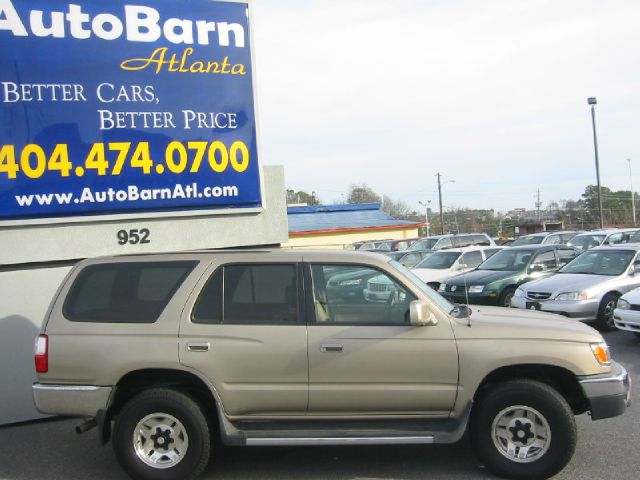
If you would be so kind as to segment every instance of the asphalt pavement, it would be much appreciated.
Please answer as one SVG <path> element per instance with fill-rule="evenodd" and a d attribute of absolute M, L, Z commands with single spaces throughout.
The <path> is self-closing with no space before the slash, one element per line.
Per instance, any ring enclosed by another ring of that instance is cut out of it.
<path fill-rule="evenodd" d="M 475 459 L 467 437 L 456 445 L 414 446 L 290 447 L 217 448 L 212 455 L 212 461 L 201 478 L 223 480 L 277 479 L 342 480 L 386 480 L 441 479 L 458 480 L 495 478 L 486 472 Z M 79 480 L 94 479 L 117 480 L 128 478 L 118 465 L 110 445 L 100 446 L 95 429 L 82 435 L 75 434 L 73 427 L 80 422 L 76 419 L 53 419 L 0 427 L 0 480 Z M 638 394 L 640 382 L 640 343 L 633 335 L 623 332 L 613 332 L 605 334 L 614 358 L 628 369 L 632 377 L 634 402 L 623 416 L 593 422 L 587 414 L 577 417 L 579 437 L 576 452 L 570 464 L 554 478 L 564 480 L 585 480 L 598 479 L 635 480 L 640 478 L 640 410 Z"/>

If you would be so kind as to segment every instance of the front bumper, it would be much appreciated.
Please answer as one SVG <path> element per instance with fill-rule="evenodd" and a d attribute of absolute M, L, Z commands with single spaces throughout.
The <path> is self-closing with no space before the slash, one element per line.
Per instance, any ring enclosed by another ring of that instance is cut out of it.
<path fill-rule="evenodd" d="M 467 304 L 467 303 L 475 305 L 486 305 L 497 306 L 498 304 L 497 294 L 493 293 L 491 295 L 485 294 L 470 294 L 466 295 L 463 288 L 462 288 L 460 292 L 455 294 L 448 292 L 439 292 L 442 296 L 452 303 Z"/>
<path fill-rule="evenodd" d="M 383 291 L 374 290 L 370 290 L 365 288 L 363 292 L 364 298 L 368 301 L 373 302 L 377 302 L 381 303 L 386 302 L 391 294 L 391 291 L 387 290 Z"/>
<path fill-rule="evenodd" d="M 547 312 L 559 314 L 580 321 L 592 321 L 596 320 L 599 306 L 599 301 L 595 299 L 580 301 L 535 300 L 529 299 L 523 296 L 517 297 L 513 296 L 510 306 L 523 309 L 528 308 Z"/>
<path fill-rule="evenodd" d="M 616 309 L 614 312 L 614 321 L 615 325 L 618 329 L 640 334 L 640 311 L 632 310 L 626 310 Z"/>
<path fill-rule="evenodd" d="M 109 387 L 74 385 L 47 385 L 36 383 L 32 387 L 34 403 L 38 411 L 45 414 L 76 416 L 96 416 L 99 410 L 103 410 L 107 408 L 113 388 Z"/>
<path fill-rule="evenodd" d="M 596 375 L 579 377 L 579 382 L 585 395 L 589 402 L 592 420 L 614 417 L 623 414 L 631 402 L 631 381 L 627 371 L 623 366 L 615 362 L 612 362 L 611 369 L 611 373 L 603 375 Z"/>

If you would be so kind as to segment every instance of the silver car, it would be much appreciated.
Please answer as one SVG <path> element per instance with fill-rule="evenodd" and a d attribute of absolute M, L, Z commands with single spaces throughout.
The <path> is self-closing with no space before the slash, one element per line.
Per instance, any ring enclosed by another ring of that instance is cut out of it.
<path fill-rule="evenodd" d="M 554 275 L 524 284 L 516 290 L 511 303 L 512 307 L 540 310 L 556 313 L 582 321 L 596 321 L 599 328 L 606 330 L 615 330 L 613 314 L 618 298 L 625 293 L 640 286 L 640 271 L 638 255 L 640 244 L 626 244 L 622 246 L 606 246 L 594 248 L 583 253 L 562 268 Z"/>

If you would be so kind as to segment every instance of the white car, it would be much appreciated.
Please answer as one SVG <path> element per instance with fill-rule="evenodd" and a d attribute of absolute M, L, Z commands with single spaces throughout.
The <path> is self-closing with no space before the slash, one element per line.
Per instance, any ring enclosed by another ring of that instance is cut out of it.
<path fill-rule="evenodd" d="M 640 339 L 640 288 L 637 288 L 628 292 L 618 299 L 617 307 L 614 311 L 613 317 L 615 325 L 618 329 L 634 333 Z"/>
<path fill-rule="evenodd" d="M 416 276 L 433 288 L 437 290 L 441 284 L 453 276 L 473 270 L 488 258 L 503 248 L 494 246 L 490 247 L 483 247 L 473 246 L 436 251 L 415 266 L 412 271 Z"/>
<path fill-rule="evenodd" d="M 584 251 L 597 246 L 606 245 L 612 245 L 630 242 L 630 238 L 637 232 L 640 231 L 638 228 L 628 228 L 626 229 L 611 229 L 597 230 L 578 234 L 568 241 L 567 245 L 572 246 L 579 250 Z"/>

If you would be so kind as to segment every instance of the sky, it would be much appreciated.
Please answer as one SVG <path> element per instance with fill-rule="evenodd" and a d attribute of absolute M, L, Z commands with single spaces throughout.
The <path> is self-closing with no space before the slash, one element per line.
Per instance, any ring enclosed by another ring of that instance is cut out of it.
<path fill-rule="evenodd" d="M 340 203 L 348 193 L 350 184 L 365 183 L 378 193 L 399 200 L 420 211 L 419 201 L 438 208 L 437 173 L 442 175 L 443 207 L 450 208 L 491 208 L 503 212 L 516 208 L 535 209 L 538 188 L 543 209 L 551 201 L 578 200 L 588 184 L 596 184 L 593 134 L 588 97 L 597 96 L 596 118 L 601 184 L 615 190 L 640 190 L 640 4 L 635 0 L 251 0 L 260 158 L 262 165 L 284 165 L 286 188 L 317 193 L 324 204 Z"/>

